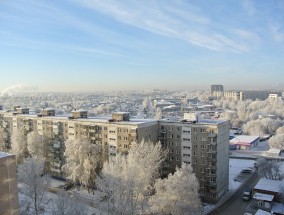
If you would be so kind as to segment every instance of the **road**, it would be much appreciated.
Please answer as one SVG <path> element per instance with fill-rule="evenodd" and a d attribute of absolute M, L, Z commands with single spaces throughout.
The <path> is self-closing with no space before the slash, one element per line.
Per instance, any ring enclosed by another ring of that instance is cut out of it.
<path fill-rule="evenodd" d="M 225 203 L 218 208 L 211 212 L 210 215 L 242 215 L 246 212 L 251 212 L 253 211 L 249 211 L 248 205 L 250 204 L 251 200 L 249 201 L 244 201 L 242 200 L 243 192 L 244 188 L 249 187 L 253 188 L 259 180 L 260 178 L 257 174 L 256 172 L 251 173 L 253 174 L 251 178 L 246 182 L 242 185 L 240 187 Z"/>

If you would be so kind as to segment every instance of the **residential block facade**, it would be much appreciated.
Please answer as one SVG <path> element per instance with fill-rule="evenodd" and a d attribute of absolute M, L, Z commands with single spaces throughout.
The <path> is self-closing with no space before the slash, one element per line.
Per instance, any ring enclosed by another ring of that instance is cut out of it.
<path fill-rule="evenodd" d="M 44 136 L 47 143 L 45 157 L 46 155 L 51 174 L 60 177 L 65 177 L 61 169 L 64 162 L 65 141 L 77 139 L 82 140 L 89 140 L 91 143 L 101 145 L 102 147 L 105 159 L 118 153 L 123 152 L 127 152 L 133 143 L 140 143 L 143 139 L 155 143 L 160 141 L 163 147 L 169 151 L 166 164 L 165 173 L 174 172 L 175 168 L 181 166 L 182 162 L 191 164 L 196 175 L 200 183 L 200 193 L 203 200 L 208 201 L 216 201 L 228 190 L 229 158 L 228 152 L 229 142 L 229 125 L 228 121 L 204 120 L 183 120 L 179 122 L 172 122 L 163 120 L 145 119 L 131 119 L 128 112 L 123 112 L 113 113 L 111 117 L 87 117 L 87 111 L 75 110 L 70 117 L 55 116 L 55 111 L 51 109 L 44 110 L 38 115 L 29 115 L 27 109 L 23 112 L 14 112 L 0 111 L 0 126 L 4 128 L 7 132 L 8 136 L 12 133 L 13 129 L 23 129 L 26 135 L 28 132 L 35 131 Z"/>
<path fill-rule="evenodd" d="M 18 189 L 17 185 L 16 166 L 16 162 L 15 155 L 8 154 L 3 152 L 0 152 L 0 215 L 18 215 L 20 214 L 19 210 Z"/>

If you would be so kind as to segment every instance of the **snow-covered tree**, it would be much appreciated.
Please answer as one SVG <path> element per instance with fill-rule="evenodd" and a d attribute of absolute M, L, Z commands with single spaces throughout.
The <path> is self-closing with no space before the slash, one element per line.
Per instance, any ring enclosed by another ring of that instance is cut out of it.
<path fill-rule="evenodd" d="M 23 130 L 22 129 L 14 128 L 11 137 L 11 152 L 16 155 L 17 161 L 18 162 L 22 162 L 20 161 L 28 155 L 27 144 L 27 139 L 25 135 Z"/>
<path fill-rule="evenodd" d="M 21 192 L 23 192 L 26 197 L 24 207 L 21 209 L 27 210 L 28 214 L 35 214 L 37 215 L 41 213 L 45 206 L 48 200 L 46 195 L 50 184 L 51 179 L 49 175 L 43 174 L 44 166 L 44 161 L 36 157 L 30 157 L 23 163 L 19 166 L 18 173 L 18 180 L 22 183 Z"/>
<path fill-rule="evenodd" d="M 269 146 L 272 148 L 281 149 L 279 150 L 284 150 L 284 134 L 277 134 L 275 135 L 269 139 Z"/>
<path fill-rule="evenodd" d="M 248 134 L 253 135 L 259 135 L 270 134 L 274 134 L 278 128 L 282 126 L 284 122 L 279 119 L 276 119 L 264 118 L 262 119 L 252 120 L 243 125 L 243 131 Z"/>
<path fill-rule="evenodd" d="M 261 158 L 257 160 L 258 174 L 265 177 L 269 179 L 278 180 L 282 180 L 283 178 L 283 172 L 281 172 L 280 163 L 281 162 L 273 161 L 268 161 L 264 158 Z"/>
<path fill-rule="evenodd" d="M 8 150 L 7 139 L 7 135 L 6 131 L 2 128 L 0 128 L 0 151 L 6 151 Z"/>
<path fill-rule="evenodd" d="M 197 179 L 194 173 L 193 173 L 191 165 L 183 164 L 182 163 L 182 167 L 177 169 L 174 174 L 170 174 L 167 178 L 163 179 L 158 179 L 155 184 L 155 195 L 150 198 L 151 207 L 154 213 L 162 214 L 183 215 L 185 214 L 192 215 L 200 214 L 201 204 L 198 192 L 199 190 L 199 184 Z"/>
<path fill-rule="evenodd" d="M 99 189 L 106 193 L 109 201 L 109 209 L 112 214 L 133 214 L 139 210 L 143 210 L 143 203 L 145 202 L 146 196 L 153 192 L 153 187 L 155 179 L 159 177 L 159 172 L 166 154 L 162 148 L 160 143 L 155 144 L 142 141 L 141 143 L 132 145 L 127 155 L 123 154 L 118 154 L 114 157 L 110 159 L 110 161 L 104 164 L 100 177 L 97 178 L 96 182 Z"/>
<path fill-rule="evenodd" d="M 97 173 L 101 167 L 102 157 L 101 146 L 92 144 L 88 141 L 82 141 L 75 139 L 77 140 L 67 140 L 65 143 L 65 150 L 64 155 L 66 159 L 65 166 L 64 164 L 63 169 L 67 175 L 67 179 L 68 178 L 75 183 L 79 183 L 89 187 L 94 185 L 95 179 Z"/>
<path fill-rule="evenodd" d="M 36 131 L 31 131 L 33 132 L 28 133 L 27 138 L 27 147 L 28 151 L 31 156 L 37 156 L 43 158 L 44 156 L 44 140 L 43 136 L 39 135 Z"/>
<path fill-rule="evenodd" d="M 155 119 L 159 119 L 158 120 L 162 119 L 162 112 L 161 108 L 157 108 L 155 112 Z"/>
<path fill-rule="evenodd" d="M 88 214 L 88 212 L 87 208 L 84 204 L 80 203 L 79 198 L 78 200 L 75 196 L 71 197 L 69 193 L 65 191 L 62 190 L 58 191 L 54 202 L 53 203 L 52 215 L 84 215 Z"/>

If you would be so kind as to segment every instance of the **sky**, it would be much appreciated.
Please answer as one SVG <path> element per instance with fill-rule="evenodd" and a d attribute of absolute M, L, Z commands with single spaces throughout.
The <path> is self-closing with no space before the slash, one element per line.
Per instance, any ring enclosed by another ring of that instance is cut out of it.
<path fill-rule="evenodd" d="M 225 89 L 270 89 L 284 85 L 284 0 L 221 0 L 217 1 L 199 0 L 60 0 L 0 0 L 0 92 L 16 86 L 16 89 L 46 91 L 88 91 L 150 89 L 157 88 L 164 89 L 209 90 L 211 84 L 223 84 Z"/>

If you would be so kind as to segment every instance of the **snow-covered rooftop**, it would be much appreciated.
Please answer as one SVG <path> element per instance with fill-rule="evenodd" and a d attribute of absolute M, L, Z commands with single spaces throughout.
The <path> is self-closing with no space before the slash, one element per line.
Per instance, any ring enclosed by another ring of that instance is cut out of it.
<path fill-rule="evenodd" d="M 284 203 L 277 203 L 275 201 L 272 207 L 271 212 L 278 213 L 282 212 L 283 214 L 284 210 Z"/>
<path fill-rule="evenodd" d="M 267 201 L 271 202 L 273 200 L 274 196 L 274 195 L 265 194 L 259 193 L 255 193 L 255 195 L 253 197 L 254 199 L 263 201 Z"/>
<path fill-rule="evenodd" d="M 258 209 L 258 211 L 254 214 L 257 215 L 270 215 L 272 214 L 268 212 L 260 209 Z"/>
<path fill-rule="evenodd" d="M 265 190 L 274 192 L 281 193 L 281 187 L 284 183 L 283 179 L 282 181 L 273 180 L 264 178 L 261 178 L 257 184 L 254 188 L 255 189 L 261 190 Z"/>
<path fill-rule="evenodd" d="M 11 156 L 12 155 L 1 151 L 0 152 L 0 158 L 5 157 Z"/>
<path fill-rule="evenodd" d="M 258 139 L 260 137 L 258 136 L 254 136 L 244 135 L 240 135 L 230 140 L 231 145 L 232 144 L 245 143 L 251 143 Z"/>

